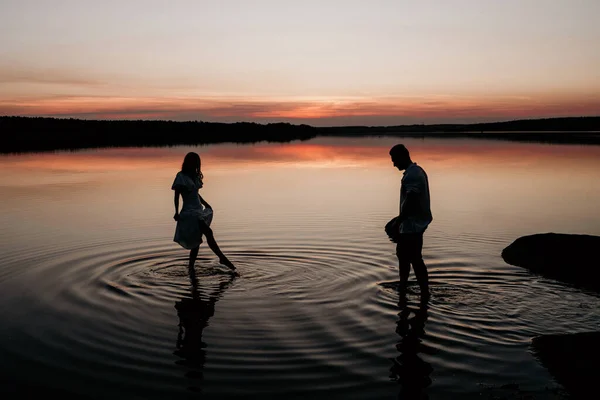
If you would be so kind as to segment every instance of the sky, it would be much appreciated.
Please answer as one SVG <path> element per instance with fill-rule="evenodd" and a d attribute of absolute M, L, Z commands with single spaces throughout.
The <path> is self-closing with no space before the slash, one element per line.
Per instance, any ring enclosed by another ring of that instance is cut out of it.
<path fill-rule="evenodd" d="M 600 1 L 596 0 L 225 0 L 103 0 L 1 0 L 0 5 L 0 115 L 47 116 L 99 119 L 149 119 L 307 123 L 315 126 L 459 123 L 545 117 L 600 115 Z"/>

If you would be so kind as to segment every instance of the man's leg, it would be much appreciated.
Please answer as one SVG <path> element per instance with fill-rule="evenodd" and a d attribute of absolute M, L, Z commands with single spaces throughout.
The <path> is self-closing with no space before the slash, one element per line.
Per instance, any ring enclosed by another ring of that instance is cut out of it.
<path fill-rule="evenodd" d="M 412 251 L 411 263 L 421 290 L 421 299 L 428 299 L 430 295 L 429 288 L 428 272 L 425 264 L 422 258 L 423 234 L 421 233 L 419 234 L 410 234 L 414 237 L 412 241 L 411 239 Z"/>
<path fill-rule="evenodd" d="M 399 285 L 399 291 L 402 296 L 406 295 L 408 278 L 410 273 L 410 242 L 409 238 L 405 235 L 399 235 L 397 241 L 396 254 L 398 259 L 399 265 L 399 276 L 400 280 Z"/>

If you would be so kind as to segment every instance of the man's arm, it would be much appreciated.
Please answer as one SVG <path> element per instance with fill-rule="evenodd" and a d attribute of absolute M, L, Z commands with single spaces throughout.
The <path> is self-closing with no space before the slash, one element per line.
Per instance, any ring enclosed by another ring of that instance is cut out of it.
<path fill-rule="evenodd" d="M 418 193 L 414 191 L 409 191 L 406 196 L 404 203 L 402 207 L 402 211 L 398 219 L 399 224 L 412 216 L 417 215 L 420 207 L 418 197 Z"/>
<path fill-rule="evenodd" d="M 402 184 L 404 192 L 406 193 L 404 202 L 402 206 L 401 214 L 399 217 L 399 222 L 402 222 L 409 218 L 418 214 L 420 210 L 420 195 L 426 186 L 426 182 L 424 176 L 413 172 L 405 177 Z"/>

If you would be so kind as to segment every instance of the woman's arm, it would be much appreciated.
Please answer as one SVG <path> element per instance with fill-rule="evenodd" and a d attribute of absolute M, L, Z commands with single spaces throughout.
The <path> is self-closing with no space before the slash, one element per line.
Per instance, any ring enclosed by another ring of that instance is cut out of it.
<path fill-rule="evenodd" d="M 200 201 L 206 208 L 212 209 L 212 207 L 204 200 L 200 194 L 198 194 Z"/>
<path fill-rule="evenodd" d="M 177 222 L 179 219 L 179 200 L 180 192 L 177 190 L 175 190 L 174 199 L 175 213 L 174 218 Z"/>

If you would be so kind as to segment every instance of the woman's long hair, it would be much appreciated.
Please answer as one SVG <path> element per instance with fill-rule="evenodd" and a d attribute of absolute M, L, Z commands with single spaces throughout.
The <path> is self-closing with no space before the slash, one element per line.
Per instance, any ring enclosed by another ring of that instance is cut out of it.
<path fill-rule="evenodd" d="M 194 180 L 198 179 L 202 183 L 203 175 L 201 171 L 201 162 L 200 157 L 197 153 L 193 152 L 186 153 L 186 155 L 182 164 L 181 172 L 189 177 Z"/>

